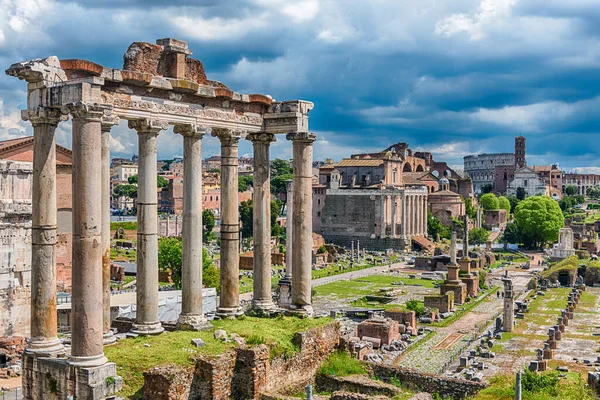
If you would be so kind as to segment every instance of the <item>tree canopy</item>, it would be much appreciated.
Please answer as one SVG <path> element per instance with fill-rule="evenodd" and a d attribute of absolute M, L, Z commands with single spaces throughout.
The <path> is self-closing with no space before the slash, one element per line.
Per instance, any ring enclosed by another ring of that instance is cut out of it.
<path fill-rule="evenodd" d="M 215 225 L 215 220 L 214 211 L 211 209 L 204 209 L 202 213 L 203 234 L 203 238 L 204 242 L 208 242 L 212 237 L 212 232 Z"/>
<path fill-rule="evenodd" d="M 507 216 L 509 216 L 511 212 L 511 203 L 507 197 L 501 196 L 499 198 L 498 196 L 499 208 L 500 209 L 505 209 L 507 213 Z"/>
<path fill-rule="evenodd" d="M 493 189 L 493 185 L 489 183 L 482 186 L 482 193 L 487 194 L 487 193 L 491 193 Z"/>
<path fill-rule="evenodd" d="M 469 233 L 469 241 L 470 243 L 476 245 L 486 244 L 489 238 L 490 232 L 484 228 L 473 228 Z"/>
<path fill-rule="evenodd" d="M 548 196 L 534 196 L 521 201 L 517 206 L 515 212 L 515 220 L 521 230 L 523 243 L 530 248 L 537 248 L 549 242 L 554 242 L 558 240 L 559 229 L 564 226 L 564 217 L 557 202 Z"/>
<path fill-rule="evenodd" d="M 253 175 L 240 175 L 238 179 L 238 192 L 244 192 L 248 190 L 249 188 L 253 186 Z"/>
<path fill-rule="evenodd" d="M 113 194 L 117 197 L 119 198 L 124 197 L 130 199 L 131 199 L 137 198 L 137 186 L 132 184 L 125 184 L 121 185 L 118 185 L 114 187 Z"/>
<path fill-rule="evenodd" d="M 270 161 L 271 177 L 275 177 L 288 174 L 293 174 L 293 170 L 291 162 L 286 160 L 277 158 Z"/>
<path fill-rule="evenodd" d="M 479 201 L 483 209 L 487 211 L 490 210 L 498 210 L 499 208 L 499 201 L 497 197 L 492 193 L 487 193 L 483 195 L 482 195 Z"/>
<path fill-rule="evenodd" d="M 575 185 L 567 185 L 565 189 L 565 193 L 569 196 L 574 196 L 578 194 L 578 187 Z"/>
<path fill-rule="evenodd" d="M 447 239 L 449 239 L 451 234 L 450 229 L 442 224 L 441 220 L 434 216 L 432 213 L 428 212 L 427 219 L 427 232 L 429 236 L 433 238 L 433 240 L 437 240 L 437 237 Z"/>
<path fill-rule="evenodd" d="M 165 178 L 163 176 L 157 175 L 157 187 L 160 188 L 164 187 L 168 185 L 169 181 Z M 132 185 L 137 185 L 138 183 L 138 174 L 128 177 L 128 183 Z"/>
<path fill-rule="evenodd" d="M 241 202 L 239 208 L 240 217 L 242 224 L 241 232 L 244 237 L 249 237 L 253 236 L 253 202 L 251 198 L 249 200 Z M 270 208 L 271 212 L 271 236 L 282 236 L 286 230 L 276 222 L 279 216 L 281 211 L 281 202 L 278 200 L 271 200 Z"/>
<path fill-rule="evenodd" d="M 516 196 L 519 201 L 523 200 L 527 197 L 527 193 L 524 188 L 520 187 L 518 187 L 516 191 Z"/>
<path fill-rule="evenodd" d="M 475 219 L 477 216 L 477 209 L 473 204 L 472 198 L 468 198 L 464 200 L 466 213 L 470 219 Z"/>
<path fill-rule="evenodd" d="M 522 234 L 521 230 L 519 226 L 515 221 L 510 221 L 512 222 L 508 222 L 504 230 L 502 241 L 505 243 L 518 244 L 522 243 Z"/>
<path fill-rule="evenodd" d="M 170 270 L 173 281 L 177 289 L 181 288 L 182 247 L 181 238 L 165 237 L 159 240 L 158 259 L 158 264 L 161 271 L 165 271 Z M 214 287 L 219 289 L 219 271 L 215 266 L 206 249 L 203 247 L 202 252 L 203 286 L 208 287 Z"/>

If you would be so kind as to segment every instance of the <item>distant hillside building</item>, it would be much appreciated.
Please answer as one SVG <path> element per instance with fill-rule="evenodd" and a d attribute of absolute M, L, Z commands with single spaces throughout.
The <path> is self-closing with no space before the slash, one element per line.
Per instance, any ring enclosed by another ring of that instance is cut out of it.
<path fill-rule="evenodd" d="M 600 187 L 600 175 L 594 174 L 588 174 L 566 173 L 563 179 L 562 191 L 564 192 L 567 186 L 576 186 L 578 189 L 578 195 L 585 195 L 588 188 Z"/>

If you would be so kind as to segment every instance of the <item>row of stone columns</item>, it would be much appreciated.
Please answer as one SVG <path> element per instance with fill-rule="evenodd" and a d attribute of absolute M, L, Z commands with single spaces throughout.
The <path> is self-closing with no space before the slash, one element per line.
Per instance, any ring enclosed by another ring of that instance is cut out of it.
<path fill-rule="evenodd" d="M 381 194 L 381 237 L 386 237 L 387 215 L 391 215 L 391 238 L 397 238 L 398 208 L 399 204 L 398 197 L 401 197 L 400 227 L 400 237 L 405 238 L 409 236 L 425 236 L 427 232 L 427 196 L 418 194 L 417 195 L 407 194 L 401 196 Z"/>
<path fill-rule="evenodd" d="M 94 104 L 77 103 L 63 108 L 62 113 L 70 113 L 73 118 L 73 241 L 72 345 L 70 362 L 74 365 L 89 367 L 105 364 L 103 345 L 115 340 L 110 335 L 110 153 L 109 148 L 110 128 L 118 123 L 118 118 L 112 117 L 108 108 Z M 34 156 L 32 228 L 32 313 L 31 324 L 32 340 L 27 351 L 39 354 L 54 354 L 63 351 L 57 333 L 55 244 L 57 219 L 56 206 L 56 181 L 55 130 L 63 115 L 56 109 L 40 108 L 23 114 L 34 126 Z M 144 335 L 157 334 L 163 331 L 158 315 L 158 236 L 156 174 L 158 132 L 168 127 L 168 123 L 150 119 L 129 120 L 129 127 L 138 133 L 139 166 L 137 207 L 138 211 L 137 310 L 132 332 Z M 184 136 L 184 170 L 182 296 L 182 311 L 178 322 L 181 329 L 202 329 L 207 323 L 202 310 L 202 195 L 201 144 L 206 128 L 188 124 L 175 126 L 174 131 Z M 312 219 L 312 144 L 316 136 L 308 133 L 291 133 L 287 138 L 293 142 L 294 159 L 293 211 L 291 218 L 294 245 L 291 251 L 293 281 L 292 286 L 292 307 L 311 312 Z M 239 314 L 239 237 L 237 177 L 238 143 L 242 133 L 226 129 L 214 129 L 212 134 L 220 139 L 222 156 L 221 293 L 218 313 L 223 316 Z M 269 149 L 275 135 L 263 133 L 247 135 L 254 145 L 254 291 L 253 308 L 264 311 L 274 308 L 271 293 L 270 206 Z"/>

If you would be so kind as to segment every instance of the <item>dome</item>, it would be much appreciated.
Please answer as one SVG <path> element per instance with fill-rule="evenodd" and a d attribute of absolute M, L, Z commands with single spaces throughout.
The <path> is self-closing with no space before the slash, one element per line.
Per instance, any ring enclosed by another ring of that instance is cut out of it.
<path fill-rule="evenodd" d="M 442 178 L 439 180 L 439 184 L 449 184 L 449 180 L 446 178 Z"/>

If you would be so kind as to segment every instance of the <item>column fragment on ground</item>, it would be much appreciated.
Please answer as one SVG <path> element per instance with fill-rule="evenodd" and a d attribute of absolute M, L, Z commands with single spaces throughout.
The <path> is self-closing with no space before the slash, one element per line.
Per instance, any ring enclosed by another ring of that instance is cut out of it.
<path fill-rule="evenodd" d="M 60 120 L 64 119 L 59 111 L 40 107 L 35 110 L 23 111 L 22 118 L 30 121 L 33 126 L 34 146 L 32 184 L 32 249 L 31 272 L 31 340 L 27 348 L 28 352 L 40 354 L 49 354 L 61 351 L 63 347 L 57 336 L 56 281 L 56 258 L 55 249 L 57 236 L 56 179 L 56 145 L 55 130 Z"/>
<path fill-rule="evenodd" d="M 246 138 L 253 143 L 254 154 L 253 165 L 254 169 L 253 198 L 253 240 L 254 244 L 253 263 L 253 293 L 252 308 L 256 311 L 271 311 L 275 306 L 272 299 L 271 288 L 271 249 L 270 245 L 271 233 L 270 221 L 271 217 L 270 206 L 270 174 L 269 155 L 270 143 L 276 140 L 274 135 L 261 132 L 249 134 Z"/>
<path fill-rule="evenodd" d="M 73 116 L 72 150 L 73 154 L 73 235 L 72 258 L 72 314 L 71 351 L 70 364 L 82 367 L 93 367 L 105 364 L 108 360 L 104 357 L 103 348 L 104 318 L 103 314 L 102 245 L 102 178 L 101 157 L 101 119 L 107 108 L 94 104 L 78 103 L 67 107 Z"/>
<path fill-rule="evenodd" d="M 295 241 L 292 254 L 292 308 L 300 309 L 312 315 L 311 287 L 312 253 L 313 242 L 312 237 L 312 178 L 313 144 L 317 135 L 307 132 L 289 133 L 286 138 L 293 142 L 293 168 L 294 172 L 293 199 L 294 204 L 292 220 L 293 224 L 293 236 Z"/>
<path fill-rule="evenodd" d="M 150 119 L 129 120 L 129 128 L 138 131 L 138 186 L 137 209 L 138 214 L 136 296 L 136 319 L 131 331 L 136 334 L 143 335 L 159 334 L 163 331 L 158 314 L 158 268 L 157 183 L 157 148 L 156 144 L 158 133 L 169 126 L 166 122 Z"/>
<path fill-rule="evenodd" d="M 113 126 L 119 123 L 119 118 L 111 116 L 103 116 L 101 123 L 101 162 L 102 220 L 102 247 L 103 251 L 102 258 L 103 323 L 103 340 L 104 346 L 116 342 L 116 339 L 111 330 L 110 301 L 110 267 L 111 263 L 110 252 L 110 220 L 111 212 L 110 199 L 111 195 L 110 190 L 110 131 Z"/>
<path fill-rule="evenodd" d="M 183 219 L 182 242 L 182 264 L 181 275 L 182 295 L 181 312 L 179 316 L 177 326 L 183 330 L 198 330 L 210 328 L 210 325 L 204 315 L 202 305 L 202 234 L 202 139 L 207 130 L 203 126 L 185 124 L 175 126 L 174 132 L 183 135 L 183 162 L 184 166 L 183 181 Z"/>
<path fill-rule="evenodd" d="M 221 143 L 221 183 L 220 238 L 220 298 L 217 314 L 222 317 L 234 316 L 241 314 L 239 295 L 239 220 L 238 197 L 238 146 L 242 133 L 229 129 L 213 128 L 212 135 L 218 137 Z"/>

